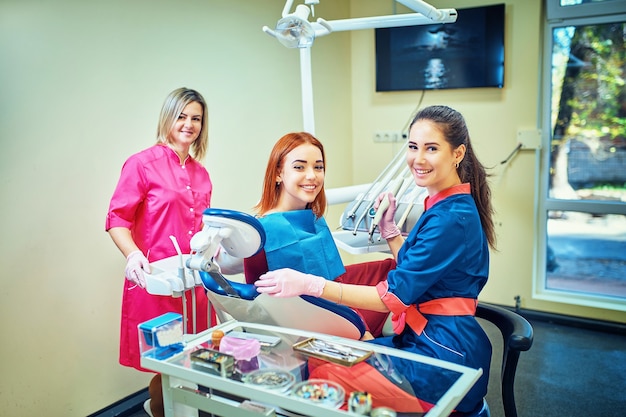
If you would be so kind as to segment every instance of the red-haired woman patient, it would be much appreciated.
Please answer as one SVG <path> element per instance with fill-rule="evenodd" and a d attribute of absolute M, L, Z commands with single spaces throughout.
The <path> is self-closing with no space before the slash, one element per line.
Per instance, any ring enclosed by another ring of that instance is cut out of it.
<path fill-rule="evenodd" d="M 373 285 L 385 278 L 387 273 L 395 264 L 394 259 L 344 266 L 327 224 L 323 218 L 327 205 L 324 187 L 326 164 L 324 147 L 318 139 L 306 132 L 293 132 L 283 136 L 275 143 L 269 158 L 264 179 L 262 197 L 254 209 L 266 232 L 266 242 L 263 250 L 252 257 L 242 261 L 228 257 L 222 250 L 215 259 L 225 274 L 244 272 L 247 283 L 253 283 L 263 274 L 270 270 L 289 268 L 339 282 L 353 282 L 364 279 L 372 280 Z M 367 328 L 365 340 L 381 334 L 388 314 L 369 310 L 354 309 L 362 316 Z"/>

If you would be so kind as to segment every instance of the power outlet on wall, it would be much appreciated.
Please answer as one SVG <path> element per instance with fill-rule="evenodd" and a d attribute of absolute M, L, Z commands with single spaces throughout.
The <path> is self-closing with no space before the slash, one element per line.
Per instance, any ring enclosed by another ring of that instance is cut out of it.
<path fill-rule="evenodd" d="M 403 140 L 403 136 L 402 132 L 398 131 L 378 131 L 374 133 L 374 142 L 380 143 L 384 143 L 399 142 Z"/>

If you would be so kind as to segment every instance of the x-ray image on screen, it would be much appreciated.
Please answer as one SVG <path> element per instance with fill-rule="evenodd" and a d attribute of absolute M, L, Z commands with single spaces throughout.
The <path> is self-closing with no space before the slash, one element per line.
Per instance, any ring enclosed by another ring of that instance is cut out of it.
<path fill-rule="evenodd" d="M 504 4 L 498 5 L 459 9 L 457 22 L 452 24 L 437 24 L 376 29 L 376 91 L 383 91 L 493 87 L 502 88 L 504 83 Z"/>

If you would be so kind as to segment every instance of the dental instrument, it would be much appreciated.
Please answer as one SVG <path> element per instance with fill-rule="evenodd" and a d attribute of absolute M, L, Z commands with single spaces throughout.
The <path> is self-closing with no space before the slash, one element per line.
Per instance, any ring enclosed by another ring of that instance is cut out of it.
<path fill-rule="evenodd" d="M 379 175 L 380 180 L 370 185 L 366 193 L 357 195 L 353 194 L 343 200 L 339 197 L 344 195 L 339 188 L 330 195 L 334 198 L 328 200 L 329 204 L 336 204 L 347 203 L 339 221 L 340 230 L 336 230 L 331 233 L 338 247 L 352 254 L 356 254 L 380 252 L 388 252 L 390 247 L 385 243 L 375 243 L 373 237 L 376 228 L 380 221 L 380 217 L 375 219 L 378 212 L 382 217 L 381 208 L 377 211 L 372 208 L 379 194 L 391 185 L 397 186 L 401 184 L 399 189 L 394 193 L 397 207 L 396 224 L 403 234 L 407 233 L 414 227 L 423 211 L 423 207 L 419 207 L 419 203 L 423 201 L 427 194 L 425 188 L 416 185 L 410 170 L 405 161 L 406 151 L 403 147 Z M 353 204 L 349 203 L 352 197 Z M 397 220 L 401 212 L 402 216 Z"/>
<path fill-rule="evenodd" d="M 394 176 L 403 167 L 406 169 L 404 160 L 402 159 L 394 160 L 396 162 L 391 164 L 391 167 L 388 171 L 386 167 L 387 174 L 381 182 L 372 184 L 372 186 L 368 192 L 368 196 L 369 198 L 367 206 L 363 211 L 361 215 L 354 224 L 353 235 L 356 235 L 360 224 L 365 218 L 369 211 L 373 206 L 378 195 L 394 180 Z"/>
<path fill-rule="evenodd" d="M 402 198 L 407 191 L 410 186 L 414 184 L 412 178 L 404 178 L 402 181 L 402 185 L 397 193 L 394 194 L 398 206 Z M 372 235 L 374 231 L 375 227 L 377 227 L 381 217 L 382 217 L 382 213 L 377 222 L 373 220 L 370 232 L 370 240 L 372 240 Z M 402 230 L 401 224 L 398 224 L 398 229 Z M 382 235 L 379 235 L 378 240 L 380 242 Z M 387 206 L 389 203 L 388 198 L 386 198 L 387 202 Z M 385 206 L 384 210 L 388 209 Z M 407 168 L 406 172 L 409 172 Z M 380 206 L 379 209 L 380 212 Z"/>
<path fill-rule="evenodd" d="M 411 192 L 408 196 L 407 201 L 407 206 L 404 211 L 400 219 L 398 220 L 397 225 L 401 230 L 408 217 L 417 201 L 420 197 L 425 198 L 426 192 L 427 191 L 423 188 L 415 186 Z"/>
<path fill-rule="evenodd" d="M 178 243 L 175 236 L 171 235 L 169 237 L 173 244 L 180 260 L 180 263 L 178 269 L 178 275 L 183 283 L 182 297 L 183 317 L 183 327 L 185 334 L 187 331 L 188 317 L 186 297 L 186 293 L 188 289 L 187 283 L 185 278 L 185 274 L 183 260 L 182 252 Z M 193 328 L 192 333 L 195 334 L 196 332 L 196 327 L 195 304 L 196 303 L 195 296 L 195 291 L 192 291 L 193 295 L 192 303 L 193 305 L 193 313 L 192 324 Z"/>
<path fill-rule="evenodd" d="M 371 190 L 372 185 L 370 185 L 367 191 L 359 197 L 346 214 L 345 219 L 346 220 L 354 219 L 357 211 L 360 205 Z M 394 157 L 392 160 L 383 170 L 373 182 L 372 184 L 376 184 L 380 182 L 383 178 L 389 174 L 388 172 L 395 163 L 399 160 L 404 160 L 404 154 L 399 152 Z M 327 195 L 332 192 L 332 188 L 331 190 L 327 190 Z"/>
<path fill-rule="evenodd" d="M 386 210 L 389 208 L 390 202 L 388 194 L 386 194 L 382 200 L 370 225 L 369 234 L 369 241 L 373 244 L 373 234 Z M 403 178 L 397 178 L 392 181 L 388 191 L 395 197 L 399 192 L 401 187 L 404 182 Z"/>

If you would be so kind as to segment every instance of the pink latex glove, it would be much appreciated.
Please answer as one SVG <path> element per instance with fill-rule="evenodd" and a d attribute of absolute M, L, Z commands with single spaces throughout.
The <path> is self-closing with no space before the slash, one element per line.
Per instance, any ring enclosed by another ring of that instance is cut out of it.
<path fill-rule="evenodd" d="M 382 238 L 387 240 L 402 234 L 395 222 L 395 216 L 397 208 L 395 196 L 390 192 L 384 192 L 378 196 L 374 204 L 374 209 L 377 211 L 386 196 L 389 201 L 389 205 L 379 222 L 378 227 Z"/>
<path fill-rule="evenodd" d="M 309 295 L 317 297 L 321 296 L 326 283 L 325 279 L 321 277 L 303 273 L 289 268 L 277 269 L 279 270 L 270 271 L 260 276 L 254 284 L 258 293 L 266 293 L 275 297 L 291 297 L 303 295 Z"/>
<path fill-rule="evenodd" d="M 127 264 L 125 270 L 125 275 L 128 280 L 135 283 L 142 288 L 145 288 L 146 286 L 145 278 L 143 272 L 151 273 L 151 271 L 148 259 L 147 259 L 139 249 L 130 253 L 127 257 Z"/>

